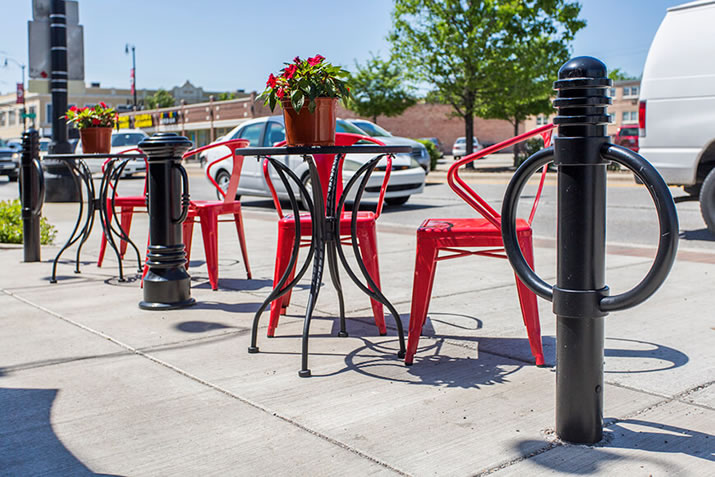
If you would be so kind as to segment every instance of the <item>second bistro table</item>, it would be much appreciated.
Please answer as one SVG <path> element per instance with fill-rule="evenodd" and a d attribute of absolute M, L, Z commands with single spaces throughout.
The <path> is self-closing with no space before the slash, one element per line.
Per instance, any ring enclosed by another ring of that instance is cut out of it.
<path fill-rule="evenodd" d="M 79 193 L 79 210 L 77 219 L 70 237 L 60 250 L 53 261 L 52 273 L 50 283 L 56 283 L 56 271 L 58 262 L 65 250 L 74 244 L 79 240 L 75 261 L 75 273 L 80 273 L 80 256 L 82 247 L 89 237 L 94 224 L 94 214 L 97 210 L 100 215 L 100 222 L 107 241 L 114 251 L 118 260 L 120 277 L 118 281 L 124 281 L 121 254 L 111 234 L 116 234 L 121 240 L 130 243 L 136 253 L 140 272 L 142 271 L 141 253 L 122 228 L 113 210 L 112 215 L 116 223 L 116 228 L 112 225 L 111 220 L 107 213 L 107 205 L 109 201 L 114 209 L 114 198 L 117 185 L 128 161 L 140 158 L 145 160 L 146 155 L 139 153 L 111 154 L 48 154 L 43 158 L 64 161 L 70 171 Z M 110 159 L 105 165 L 98 193 L 95 187 L 91 170 L 83 159 Z M 81 227 L 84 205 L 83 185 L 87 195 L 87 209 L 84 221 Z"/>
<path fill-rule="evenodd" d="M 342 291 L 339 285 L 337 258 L 355 285 L 368 296 L 386 306 L 395 319 L 400 347 L 398 357 L 403 358 L 405 354 L 404 334 L 400 316 L 370 276 L 360 253 L 356 231 L 359 205 L 369 179 L 380 159 L 387 155 L 412 152 L 412 146 L 355 145 L 349 146 L 273 147 L 240 148 L 234 152 L 239 155 L 263 157 L 274 167 L 288 194 L 295 219 L 295 235 L 291 258 L 288 266 L 273 290 L 256 312 L 253 323 L 251 344 L 248 353 L 259 353 L 257 343 L 258 325 L 261 314 L 272 301 L 288 293 L 304 275 L 314 254 L 313 269 L 309 298 L 306 310 L 302 340 L 302 364 L 299 377 L 308 377 L 312 374 L 308 366 L 308 343 L 310 323 L 321 285 L 327 249 L 328 265 L 332 280 L 336 285 L 339 302 L 343 303 Z M 362 283 L 348 263 L 340 242 L 340 221 L 344 204 L 348 195 L 360 176 L 364 176 L 356 190 L 351 217 L 351 237 L 354 254 L 366 283 Z M 287 284 L 290 273 L 295 267 L 299 254 L 301 235 L 300 211 L 292 183 L 297 187 L 308 209 L 311 218 L 312 234 L 310 247 L 305 261 L 292 280 Z M 337 180 L 344 157 L 347 153 L 378 154 L 358 169 L 346 185 L 340 197 L 336 197 L 338 188 Z M 272 156 L 301 155 L 308 166 L 312 191 L 312 198 L 301 180 L 285 165 Z M 333 157 L 325 202 L 321 181 L 314 155 Z M 345 316 L 341 305 L 341 337 L 348 336 L 344 330 Z"/>

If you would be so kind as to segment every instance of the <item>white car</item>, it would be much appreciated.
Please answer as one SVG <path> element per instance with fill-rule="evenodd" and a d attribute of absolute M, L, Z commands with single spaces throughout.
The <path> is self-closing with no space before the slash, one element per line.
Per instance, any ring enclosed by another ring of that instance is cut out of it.
<path fill-rule="evenodd" d="M 452 149 L 452 154 L 455 161 L 466 155 L 466 137 L 459 137 L 455 142 Z M 473 136 L 473 153 L 483 149 L 476 136 Z"/>
<path fill-rule="evenodd" d="M 410 154 L 397 154 L 394 159 L 390 178 L 385 196 L 385 202 L 389 205 L 400 205 L 405 203 L 412 194 L 420 193 L 424 190 L 425 171 Z M 251 147 L 271 147 L 285 139 L 283 116 L 273 116 L 254 119 L 241 124 L 224 136 L 223 140 L 240 138 L 249 139 Z M 270 197 L 270 192 L 264 176 L 261 162 L 252 156 L 244 159 L 237 195 Z M 226 191 L 232 170 L 232 159 L 227 158 L 212 166 L 209 172 L 219 185 Z M 275 157 L 285 164 L 307 185 L 309 180 L 308 167 L 301 156 L 292 155 Z M 377 200 L 384 175 L 384 164 L 379 164 L 368 183 L 362 199 L 366 201 Z M 346 156 L 343 169 L 343 182 L 346 183 L 358 168 L 373 156 L 366 154 L 351 154 Z M 227 147 L 218 147 L 204 152 L 206 165 L 230 153 Z M 365 133 L 345 121 L 337 119 L 336 131 L 365 135 Z M 288 194 L 276 172 L 271 170 L 271 179 L 281 199 L 288 199 Z M 298 192 L 297 186 L 293 192 Z M 351 190 L 354 192 L 357 185 Z"/>
<path fill-rule="evenodd" d="M 110 154 L 118 154 L 136 148 L 141 141 L 148 137 L 146 133 L 139 129 L 121 129 L 112 131 Z M 146 166 L 144 159 L 133 159 L 128 162 L 123 172 L 124 177 L 130 176 L 135 173 L 145 172 Z M 106 161 L 102 158 L 96 159 L 84 159 L 92 173 L 101 173 L 102 164 Z M 75 150 L 78 154 L 82 153 L 81 139 L 77 144 Z"/>
<path fill-rule="evenodd" d="M 375 138 L 387 145 L 409 145 L 413 147 L 412 156 L 425 170 L 428 175 L 430 168 L 430 158 L 429 153 L 424 145 L 412 139 L 396 136 L 378 125 L 372 122 L 362 119 L 349 119 L 346 120 L 363 131 L 367 135 Z"/>

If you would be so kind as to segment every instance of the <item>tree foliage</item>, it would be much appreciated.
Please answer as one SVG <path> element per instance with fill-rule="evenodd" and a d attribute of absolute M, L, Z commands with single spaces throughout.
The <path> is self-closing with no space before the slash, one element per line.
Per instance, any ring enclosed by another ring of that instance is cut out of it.
<path fill-rule="evenodd" d="M 175 105 L 175 100 L 173 96 L 167 91 L 163 89 L 158 89 L 153 95 L 146 98 L 145 102 L 148 109 L 164 108 L 171 107 Z"/>
<path fill-rule="evenodd" d="M 453 106 L 455 114 L 464 118 L 467 153 L 472 153 L 473 116 L 507 119 L 518 122 L 530 115 L 546 110 L 551 92 L 551 86 L 560 65 L 568 59 L 570 42 L 577 31 L 585 26 L 585 22 L 579 19 L 580 5 L 574 0 L 395 0 L 392 31 L 389 37 L 396 57 L 415 78 L 432 86 L 435 90 L 432 96 Z"/>
<path fill-rule="evenodd" d="M 371 118 L 373 122 L 377 123 L 377 117 L 381 115 L 390 117 L 400 115 L 408 108 L 417 102 L 411 90 L 406 84 L 399 68 L 391 61 L 385 61 L 373 54 L 363 65 L 356 63 L 356 72 L 352 74 L 349 81 L 352 87 L 352 97 L 347 105 L 349 109 L 362 116 Z"/>
<path fill-rule="evenodd" d="M 228 100 L 236 99 L 237 95 L 233 92 L 222 92 L 218 94 L 217 99 L 217 100 L 221 101 Z"/>
<path fill-rule="evenodd" d="M 638 78 L 630 75 L 624 71 L 620 68 L 615 68 L 610 70 L 608 74 L 609 79 L 614 81 L 633 80 L 637 80 Z"/>

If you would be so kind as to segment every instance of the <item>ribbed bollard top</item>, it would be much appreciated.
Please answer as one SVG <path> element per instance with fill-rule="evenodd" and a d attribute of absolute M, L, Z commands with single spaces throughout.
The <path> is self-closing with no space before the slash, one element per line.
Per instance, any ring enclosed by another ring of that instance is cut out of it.
<path fill-rule="evenodd" d="M 153 135 L 141 141 L 137 146 L 148 156 L 148 160 L 156 159 L 179 158 L 194 145 L 188 138 L 172 132 L 161 132 Z"/>
<path fill-rule="evenodd" d="M 609 122 L 607 107 L 612 101 L 607 95 L 607 89 L 612 85 L 612 81 L 607 77 L 607 69 L 604 63 L 593 57 L 584 56 L 574 58 L 565 63 L 558 72 L 558 79 L 554 84 L 554 89 L 558 92 L 557 97 L 554 101 L 554 107 L 558 110 L 553 122 L 559 126 L 558 136 L 563 136 L 586 135 L 584 136 L 605 135 L 605 127 Z M 574 128 L 571 126 L 585 126 L 588 131 L 581 128 Z M 588 126 L 596 126 L 595 129 Z"/>

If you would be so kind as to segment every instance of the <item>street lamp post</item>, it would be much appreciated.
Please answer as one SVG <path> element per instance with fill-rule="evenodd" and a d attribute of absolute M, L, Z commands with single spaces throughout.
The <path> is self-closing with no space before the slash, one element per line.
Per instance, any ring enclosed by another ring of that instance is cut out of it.
<path fill-rule="evenodd" d="M 22 111 L 23 131 L 27 130 L 26 129 L 26 113 L 25 90 L 25 65 L 14 59 L 10 57 L 6 57 L 4 61 L 4 67 L 8 67 L 8 60 L 14 63 L 21 68 L 22 74 L 22 88 L 23 92 L 22 105 Z"/>
<path fill-rule="evenodd" d="M 136 112 L 137 108 L 136 76 L 135 50 L 135 45 L 125 44 L 125 54 L 129 54 L 131 48 L 132 61 L 131 80 L 131 90 L 133 97 L 133 108 Z"/>

